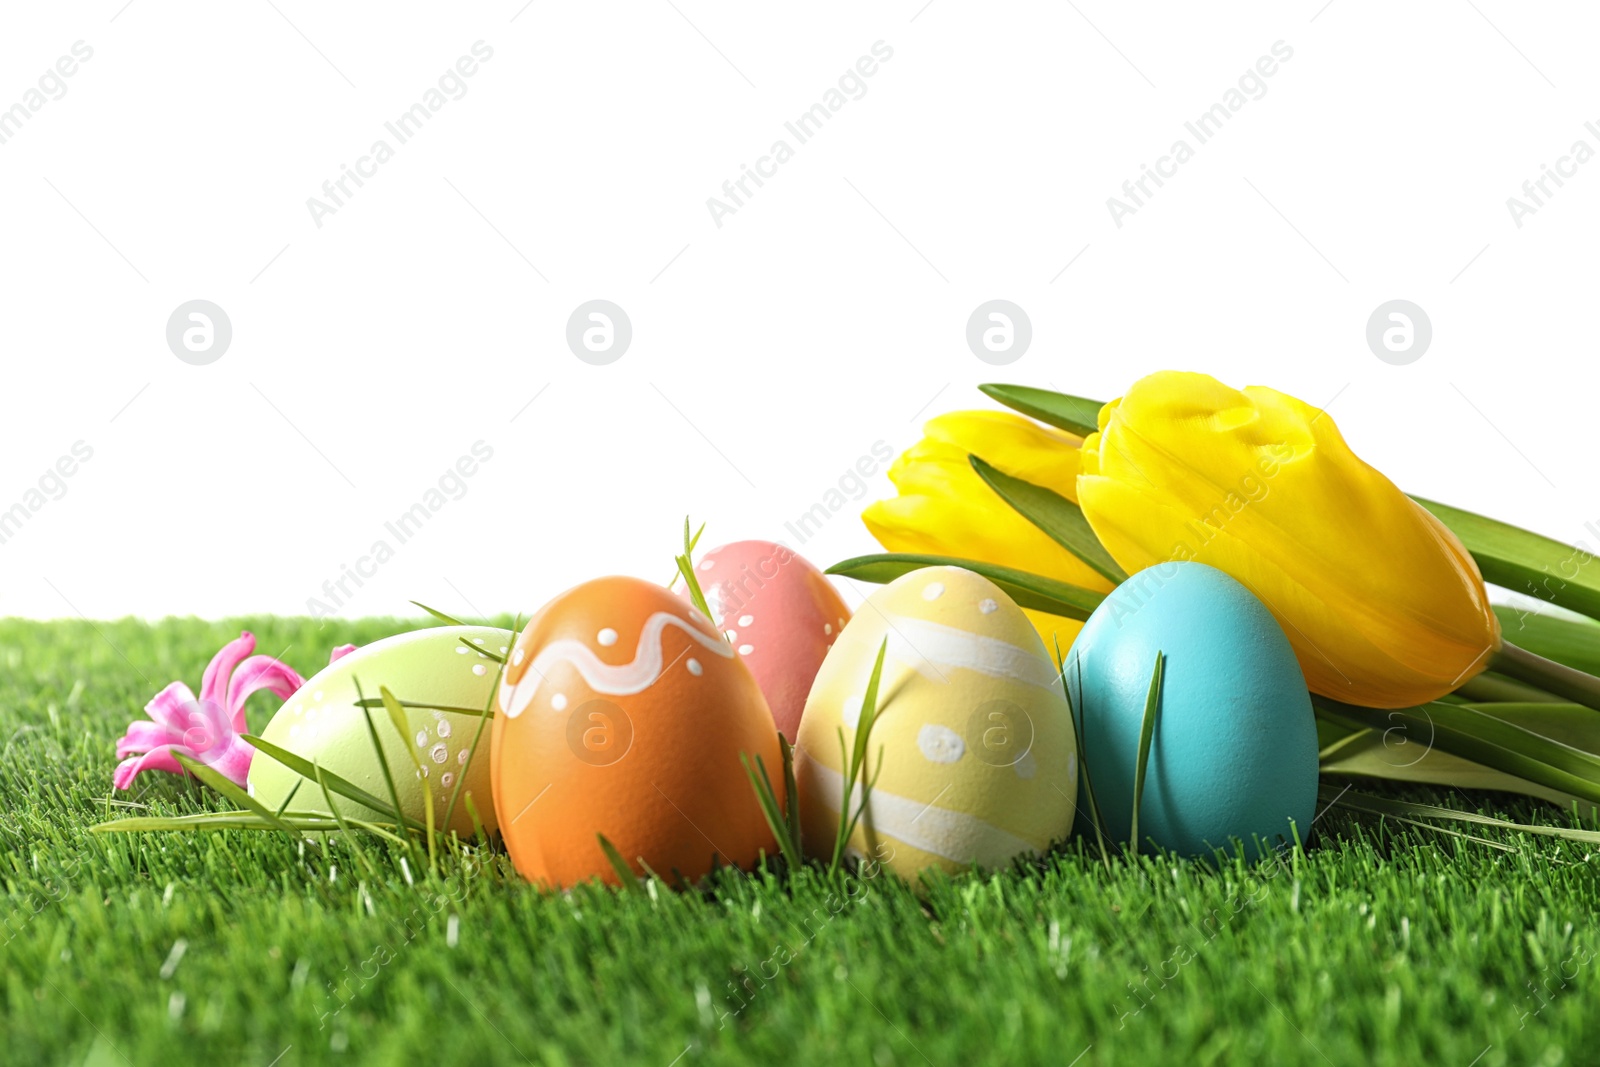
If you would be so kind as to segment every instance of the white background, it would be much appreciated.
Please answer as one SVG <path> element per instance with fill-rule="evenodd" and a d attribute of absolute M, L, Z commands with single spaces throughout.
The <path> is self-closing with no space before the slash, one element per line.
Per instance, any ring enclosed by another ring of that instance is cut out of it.
<path fill-rule="evenodd" d="M 1593 546 L 1600 512 L 1592 455 L 1599 160 L 1583 168 L 1519 230 L 1505 201 L 1564 153 L 1600 113 L 1596 12 L 1577 4 L 1323 2 L 1191 5 L 901 3 L 756 5 L 687 0 L 594 4 L 539 0 L 467 6 L 109 0 L 10 9 L 0 39 L 0 109 L 14 104 L 80 39 L 94 55 L 0 150 L 1 511 L 82 439 L 95 454 L 0 552 L 0 613 L 35 617 L 302 612 L 322 591 L 481 438 L 494 458 L 345 605 L 342 616 L 412 612 L 411 597 L 462 613 L 533 610 L 554 592 L 604 572 L 667 577 L 685 512 L 710 521 L 707 545 L 744 537 L 778 538 L 880 439 L 900 451 L 934 412 L 984 403 L 974 383 L 1015 380 L 1108 399 L 1159 367 L 1205 370 L 1234 385 L 1267 384 L 1326 405 L 1358 452 L 1408 489 Z M 1115 227 L 1105 204 L 1282 39 L 1294 57 L 1140 212 Z M 358 157 L 480 39 L 494 57 L 319 230 L 305 203 Z M 705 202 L 758 157 L 880 39 L 894 57 L 720 229 Z M 986 367 L 965 347 L 965 321 L 979 303 L 998 296 L 1028 310 L 1034 345 L 1011 367 Z M 1369 313 L 1393 297 L 1416 301 L 1432 316 L 1433 347 L 1409 367 L 1380 363 L 1363 339 Z M 577 304 L 598 296 L 627 309 L 635 339 L 618 363 L 591 367 L 567 351 L 564 325 Z M 165 345 L 167 316 L 195 297 L 216 301 L 232 318 L 232 347 L 209 367 L 181 363 Z M 883 476 L 799 550 L 821 565 L 875 547 L 856 515 L 889 486 Z"/>

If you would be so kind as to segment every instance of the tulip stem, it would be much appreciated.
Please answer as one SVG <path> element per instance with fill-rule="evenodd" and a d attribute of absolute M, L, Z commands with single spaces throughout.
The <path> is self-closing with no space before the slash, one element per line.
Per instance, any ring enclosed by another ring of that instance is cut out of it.
<path fill-rule="evenodd" d="M 1545 658 L 1506 642 L 1492 657 L 1489 666 L 1494 671 L 1592 709 L 1600 710 L 1600 679 L 1557 662 Z"/>

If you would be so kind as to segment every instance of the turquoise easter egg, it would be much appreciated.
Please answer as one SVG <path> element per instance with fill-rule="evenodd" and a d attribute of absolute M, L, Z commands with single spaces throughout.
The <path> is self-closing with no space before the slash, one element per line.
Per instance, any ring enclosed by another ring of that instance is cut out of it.
<path fill-rule="evenodd" d="M 1084 783 L 1091 784 L 1104 829 L 1117 841 L 1129 840 L 1140 735 L 1152 673 L 1158 652 L 1165 655 L 1164 674 L 1139 812 L 1138 838 L 1186 856 L 1210 855 L 1214 848 L 1232 849 L 1236 838 L 1251 859 L 1293 837 L 1292 822 L 1303 839 L 1313 819 L 1318 779 L 1317 731 L 1306 683 L 1284 632 L 1263 604 L 1239 582 L 1215 568 L 1192 562 L 1167 562 L 1136 573 L 1109 595 L 1088 620 L 1069 653 L 1066 671 L 1074 711 L 1084 736 L 1078 812 L 1089 811 Z"/>

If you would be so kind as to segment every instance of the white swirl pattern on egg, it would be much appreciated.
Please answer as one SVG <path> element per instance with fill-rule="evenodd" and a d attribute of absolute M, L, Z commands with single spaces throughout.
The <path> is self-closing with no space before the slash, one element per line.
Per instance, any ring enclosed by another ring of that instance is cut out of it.
<path fill-rule="evenodd" d="M 724 643 L 706 635 L 685 619 L 669 612 L 656 612 L 645 621 L 632 661 L 619 665 L 606 664 L 585 642 L 573 639 L 552 641 L 541 649 L 516 685 L 502 684 L 500 702 L 508 718 L 516 718 L 527 708 L 546 672 L 561 664 L 571 665 L 595 694 L 616 696 L 637 694 L 651 687 L 660 678 L 665 666 L 662 638 L 667 625 L 681 629 L 707 650 L 725 658 L 733 658 L 733 649 Z"/>

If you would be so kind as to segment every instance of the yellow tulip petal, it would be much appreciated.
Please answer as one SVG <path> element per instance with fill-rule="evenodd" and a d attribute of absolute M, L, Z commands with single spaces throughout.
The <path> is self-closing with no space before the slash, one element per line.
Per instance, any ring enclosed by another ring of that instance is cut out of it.
<path fill-rule="evenodd" d="M 1236 391 L 1204 375 L 1166 372 L 1145 378 L 1101 412 L 1100 430 L 1083 445 L 1079 500 L 1096 534 L 1115 559 L 1130 573 L 1166 560 L 1193 559 L 1218 567 L 1250 587 L 1283 624 L 1313 691 L 1366 706 L 1399 707 L 1436 699 L 1481 670 L 1501 639 L 1477 566 L 1453 535 L 1384 476 L 1352 454 L 1330 417 L 1294 398 L 1259 386 Z"/>
<path fill-rule="evenodd" d="M 945 413 L 929 421 L 923 428 L 928 441 L 946 444 L 965 453 L 976 454 L 1005 473 L 1048 488 L 1075 501 L 1081 439 L 1010 412 L 978 410 Z"/>
<path fill-rule="evenodd" d="M 867 506 L 861 519 L 887 551 L 947 555 L 1016 568 L 1106 593 L 1113 585 L 1014 511 L 972 469 L 968 455 L 977 454 L 1004 472 L 1050 488 L 1069 497 L 1076 497 L 1080 439 L 1005 411 L 951 412 L 928 421 L 927 436 L 897 457 L 888 474 L 900 495 Z M 1066 650 L 1082 624 L 1031 610 L 1028 614 L 1049 648 L 1056 637 Z"/>

